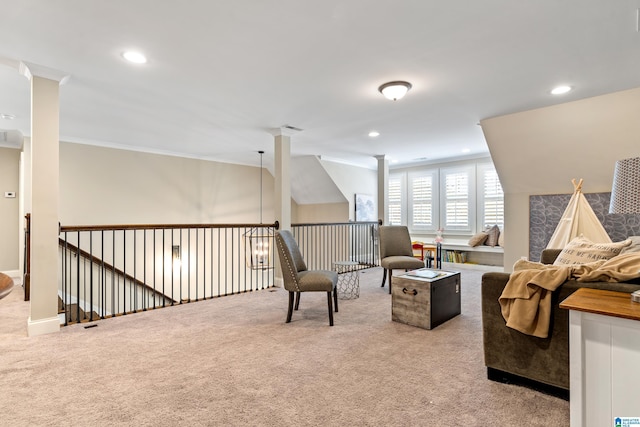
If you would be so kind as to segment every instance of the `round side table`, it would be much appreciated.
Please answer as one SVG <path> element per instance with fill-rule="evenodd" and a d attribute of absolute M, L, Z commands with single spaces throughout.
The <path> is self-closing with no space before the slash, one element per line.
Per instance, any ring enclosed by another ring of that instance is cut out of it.
<path fill-rule="evenodd" d="M 359 263 L 352 261 L 335 261 L 333 264 L 334 271 L 338 272 L 338 280 L 337 287 L 338 297 L 341 299 L 354 299 L 359 298 L 359 276 L 357 267 Z"/>

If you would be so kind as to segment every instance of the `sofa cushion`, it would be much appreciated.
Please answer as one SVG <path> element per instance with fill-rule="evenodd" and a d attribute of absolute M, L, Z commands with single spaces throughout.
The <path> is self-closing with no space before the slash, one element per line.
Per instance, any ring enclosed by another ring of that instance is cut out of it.
<path fill-rule="evenodd" d="M 623 248 L 631 244 L 631 240 L 625 240 L 621 242 L 609 243 L 595 243 L 591 241 L 583 236 L 579 236 L 570 241 L 564 249 L 560 253 L 553 264 L 557 266 L 583 264 L 601 260 L 608 260 L 618 255 Z"/>

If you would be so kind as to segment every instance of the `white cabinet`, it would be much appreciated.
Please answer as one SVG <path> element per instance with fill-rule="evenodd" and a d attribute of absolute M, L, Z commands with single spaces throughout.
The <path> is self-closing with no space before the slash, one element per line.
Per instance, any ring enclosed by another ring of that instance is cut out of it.
<path fill-rule="evenodd" d="M 629 294 L 624 293 L 581 288 L 559 305 L 570 310 L 570 423 L 572 427 L 591 427 L 616 426 L 615 419 L 621 418 L 621 425 L 635 425 L 630 418 L 640 418 L 640 303 L 631 302 Z"/>

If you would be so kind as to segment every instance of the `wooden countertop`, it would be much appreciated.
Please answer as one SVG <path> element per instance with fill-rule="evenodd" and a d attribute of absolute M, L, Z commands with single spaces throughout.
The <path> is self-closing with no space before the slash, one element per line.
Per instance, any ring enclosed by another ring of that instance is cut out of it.
<path fill-rule="evenodd" d="M 634 320 L 640 320 L 640 303 L 631 301 L 630 293 L 596 289 L 584 288 L 580 288 L 559 304 L 560 308 L 580 311 L 622 318 Z"/>

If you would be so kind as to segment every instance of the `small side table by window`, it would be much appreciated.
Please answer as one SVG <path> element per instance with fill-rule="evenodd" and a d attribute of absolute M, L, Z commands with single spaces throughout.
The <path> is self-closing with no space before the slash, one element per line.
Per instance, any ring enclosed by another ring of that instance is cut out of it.
<path fill-rule="evenodd" d="M 354 299 L 359 298 L 359 280 L 358 269 L 359 263 L 352 261 L 335 261 L 333 264 L 334 271 L 338 272 L 338 281 L 337 285 L 338 297 L 341 299 Z"/>

